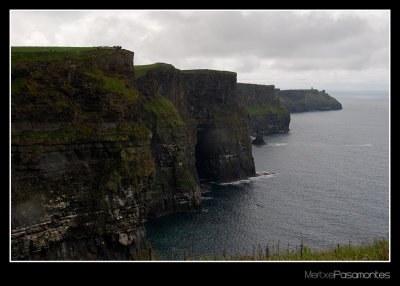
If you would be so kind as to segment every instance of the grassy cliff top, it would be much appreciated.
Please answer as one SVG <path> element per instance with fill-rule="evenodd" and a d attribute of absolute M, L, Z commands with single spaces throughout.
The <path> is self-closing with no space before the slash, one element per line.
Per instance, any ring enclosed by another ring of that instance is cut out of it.
<path fill-rule="evenodd" d="M 79 60 L 83 60 L 88 59 L 93 55 L 98 55 L 108 53 L 112 53 L 121 48 L 113 47 L 75 47 L 53 46 L 12 46 L 10 50 L 11 58 L 11 62 L 12 68 L 23 62 L 35 62 L 46 61 L 50 60 L 53 61 L 69 59 Z"/>
<path fill-rule="evenodd" d="M 157 63 L 145 65 L 136 65 L 134 66 L 136 78 L 139 78 L 147 74 L 147 72 L 154 69 L 165 68 L 175 68 L 174 66 L 170 64 L 162 63 L 159 62 Z"/>
<path fill-rule="evenodd" d="M 26 121 L 55 122 L 69 122 L 80 120 L 84 126 L 87 121 L 97 122 L 104 119 L 114 121 L 125 116 L 131 118 L 134 111 L 139 108 L 137 103 L 139 96 L 134 79 L 132 64 L 133 52 L 109 47 L 57 47 L 54 51 L 54 47 L 11 47 L 11 109 L 13 122 Z M 86 111 L 95 111 L 90 114 Z"/>
<path fill-rule="evenodd" d="M 57 46 L 12 46 L 11 49 L 11 53 L 23 52 L 26 53 L 31 52 L 29 53 L 36 52 L 44 52 L 46 51 L 51 52 L 49 51 L 63 52 L 67 51 L 74 52 L 82 52 L 94 50 L 98 50 L 98 49 L 102 50 L 115 49 L 114 47 L 77 47 Z"/>
<path fill-rule="evenodd" d="M 237 83 L 238 87 L 259 87 L 267 89 L 275 89 L 275 85 L 270 84 L 268 85 L 262 84 L 246 83 L 238 83 L 240 82 Z"/>
<path fill-rule="evenodd" d="M 183 70 L 177 69 L 177 68 L 170 64 L 158 62 L 158 63 L 151 64 L 145 65 L 136 65 L 134 66 L 135 70 L 136 78 L 139 78 L 147 74 L 148 71 L 155 69 L 172 68 L 186 74 L 196 74 L 215 73 L 222 73 L 235 74 L 236 76 L 236 72 L 228 71 L 217 70 L 207 69 L 203 69 Z"/>
<path fill-rule="evenodd" d="M 221 70 L 203 69 L 195 69 L 191 70 L 182 70 L 183 73 L 193 74 L 198 73 L 203 73 L 201 74 L 208 73 L 221 73 L 232 74 L 236 75 L 236 72 Z"/>

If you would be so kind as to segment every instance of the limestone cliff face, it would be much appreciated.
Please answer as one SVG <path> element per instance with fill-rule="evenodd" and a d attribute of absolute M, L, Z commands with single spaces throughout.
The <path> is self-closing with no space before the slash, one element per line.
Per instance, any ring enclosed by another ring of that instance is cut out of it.
<path fill-rule="evenodd" d="M 201 70 L 194 70 L 192 71 L 183 71 L 182 74 L 184 94 L 184 99 L 186 110 L 185 115 L 192 119 L 194 125 L 197 132 L 196 157 L 196 166 L 198 173 L 200 179 L 204 179 L 216 182 L 223 182 L 241 179 L 255 175 L 255 169 L 251 149 L 251 139 L 249 136 L 249 130 L 248 123 L 244 109 L 239 105 L 236 87 L 236 73 L 223 71 Z"/>
<path fill-rule="evenodd" d="M 283 106 L 278 96 L 278 89 L 275 89 L 275 85 L 261 85 L 255 84 L 237 83 L 237 91 L 240 104 L 245 107 L 246 112 L 249 119 L 250 130 L 253 136 L 258 134 L 263 135 L 285 132 L 289 131 L 290 117 L 289 111 Z"/>
<path fill-rule="evenodd" d="M 141 76 L 138 72 L 137 84 L 142 96 L 143 106 L 142 117 L 147 126 L 153 132 L 152 145 L 152 153 L 155 159 L 155 166 L 156 174 L 152 188 L 149 216 L 153 217 L 175 212 L 197 210 L 201 209 L 201 197 L 200 188 L 196 179 L 193 175 L 195 171 L 195 162 L 189 159 L 194 157 L 196 139 L 191 129 L 189 129 L 190 121 L 183 118 L 171 99 L 178 103 L 183 94 L 180 88 L 180 72 L 169 65 L 157 65 L 157 68 L 149 72 L 146 76 Z"/>
<path fill-rule="evenodd" d="M 144 95 L 144 104 L 147 115 L 149 128 L 153 131 L 153 154 L 156 158 L 156 177 L 152 195 L 152 207 L 150 212 L 154 215 L 200 207 L 200 190 L 199 186 L 200 179 L 217 182 L 243 179 L 255 175 L 254 161 L 251 152 L 251 144 L 247 120 L 243 110 L 238 106 L 236 88 L 236 74 L 231 72 L 204 70 L 183 71 L 166 64 L 156 64 L 147 66 L 139 66 L 135 68 L 138 75 L 137 82 L 140 93 Z"/>
<path fill-rule="evenodd" d="M 12 55 L 11 130 L 11 259 L 73 259 L 131 259 L 136 257 L 147 244 L 144 225 L 147 215 L 151 189 L 155 172 L 154 161 L 151 151 L 151 132 L 140 119 L 141 108 L 132 65 L 133 53 L 128 51 L 105 50 L 82 53 L 58 54 Z"/>
<path fill-rule="evenodd" d="M 279 96 L 281 99 L 283 104 L 291 113 L 294 112 L 319 111 L 338 110 L 342 109 L 342 105 L 334 98 L 325 92 L 324 90 L 320 91 L 316 89 L 301 89 L 297 90 L 279 90 Z"/>
<path fill-rule="evenodd" d="M 148 217 L 179 211 L 197 210 L 201 208 L 200 179 L 218 182 L 240 179 L 255 175 L 247 117 L 237 102 L 236 73 L 204 70 L 194 71 L 181 71 L 169 65 L 157 65 L 153 68 L 133 69 L 133 53 L 125 50 L 108 49 L 84 51 L 86 52 L 54 53 L 12 53 L 11 76 L 11 259 L 16 260 L 80 260 L 126 260 L 139 258 L 148 245 L 144 225 Z"/>

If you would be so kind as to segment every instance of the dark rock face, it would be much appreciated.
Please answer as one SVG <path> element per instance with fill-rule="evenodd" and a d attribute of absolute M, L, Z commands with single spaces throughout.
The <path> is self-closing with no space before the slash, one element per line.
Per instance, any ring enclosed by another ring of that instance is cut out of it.
<path fill-rule="evenodd" d="M 236 180 L 245 178 L 255 175 L 255 169 L 253 159 L 251 152 L 251 139 L 249 136 L 249 129 L 246 115 L 240 106 L 237 98 L 236 81 L 236 73 L 229 72 L 204 70 L 182 71 L 185 106 L 187 107 L 185 115 L 193 119 L 197 132 L 197 138 L 198 138 L 196 162 L 198 172 L 200 179 L 204 179 L 216 182 L 222 182 Z"/>
<path fill-rule="evenodd" d="M 338 110 L 342 109 L 342 105 L 334 98 L 327 94 L 324 90 L 320 91 L 316 89 L 301 89 L 297 90 L 279 90 L 279 97 L 281 98 L 284 105 L 291 113 L 295 112 L 318 111 Z"/>
<path fill-rule="evenodd" d="M 200 189 L 193 175 L 195 169 L 195 165 L 193 161 L 189 160 L 194 154 L 194 149 L 195 139 L 193 135 L 193 130 L 188 129 L 188 122 L 183 120 L 181 115 L 170 98 L 178 100 L 182 95 L 179 89 L 179 72 L 169 65 L 163 65 L 148 73 L 148 76 L 138 77 L 137 81 L 138 87 L 143 98 L 143 108 L 142 117 L 147 126 L 153 131 L 152 145 L 152 153 L 155 159 L 155 171 L 156 173 L 152 188 L 149 216 L 154 217 L 174 212 L 197 210 L 201 209 L 201 196 Z"/>
<path fill-rule="evenodd" d="M 144 224 L 148 218 L 173 212 L 197 210 L 201 208 L 200 179 L 221 182 L 240 179 L 255 175 L 247 117 L 237 102 L 236 73 L 203 70 L 197 71 L 180 71 L 169 65 L 159 65 L 144 72 L 133 68 L 133 52 L 113 49 L 75 53 L 46 55 L 40 54 L 30 56 L 12 54 L 11 133 L 11 260 L 128 260 L 140 257 L 148 249 Z"/>
<path fill-rule="evenodd" d="M 248 117 L 251 134 L 255 136 L 258 134 L 263 134 L 265 135 L 273 133 L 289 132 L 290 116 L 289 111 L 283 106 L 278 96 L 278 89 L 275 89 L 275 85 L 264 85 L 252 84 L 238 83 L 237 86 L 238 97 L 240 104 L 244 106 Z"/>
<path fill-rule="evenodd" d="M 262 135 L 256 135 L 255 139 L 252 142 L 252 144 L 257 145 L 264 145 L 266 144 L 264 140 Z"/>
<path fill-rule="evenodd" d="M 25 259 L 48 260 L 134 259 L 147 245 L 144 225 L 147 215 L 151 188 L 155 171 L 151 148 L 151 132 L 142 122 L 139 116 L 140 109 L 132 65 L 133 53 L 126 51 L 106 51 L 101 53 L 85 54 L 87 61 L 82 65 L 82 60 L 68 57 L 21 63 L 12 67 L 12 83 L 24 82 L 22 87 L 12 89 L 11 103 L 12 117 L 11 132 L 11 258 L 17 260 Z"/>
<path fill-rule="evenodd" d="M 196 209 L 200 208 L 200 190 L 199 185 L 200 179 L 217 182 L 243 179 L 256 174 L 251 149 L 248 125 L 245 115 L 238 105 L 236 89 L 236 73 L 205 70 L 182 71 L 164 63 L 148 66 L 135 68 L 143 74 L 137 79 L 138 89 L 144 96 L 147 108 L 150 120 L 148 125 L 154 134 L 152 143 L 153 153 L 156 158 L 156 180 L 152 194 L 152 201 L 150 213 L 155 216 L 162 214 L 181 210 Z"/>

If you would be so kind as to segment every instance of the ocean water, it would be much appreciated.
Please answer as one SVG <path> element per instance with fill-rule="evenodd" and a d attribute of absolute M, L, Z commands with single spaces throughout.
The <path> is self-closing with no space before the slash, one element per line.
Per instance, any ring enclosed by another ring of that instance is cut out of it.
<path fill-rule="evenodd" d="M 153 247 L 161 256 L 182 259 L 183 251 L 196 257 L 203 255 L 221 255 L 223 250 L 229 255 L 251 255 L 255 249 L 263 249 L 267 246 L 278 245 L 284 250 L 293 250 L 303 242 L 309 247 L 317 249 L 328 249 L 339 244 L 359 244 L 371 241 L 375 238 L 387 238 L 389 234 L 390 167 L 389 160 L 389 101 L 387 96 L 346 96 L 337 99 L 342 103 L 343 109 L 338 111 L 314 112 L 291 114 L 290 131 L 286 134 L 277 134 L 263 137 L 267 145 L 252 147 L 257 172 L 265 175 L 229 184 L 210 184 L 211 190 L 202 194 L 203 211 L 199 212 L 174 214 L 150 220 L 146 225 L 147 236 Z"/>

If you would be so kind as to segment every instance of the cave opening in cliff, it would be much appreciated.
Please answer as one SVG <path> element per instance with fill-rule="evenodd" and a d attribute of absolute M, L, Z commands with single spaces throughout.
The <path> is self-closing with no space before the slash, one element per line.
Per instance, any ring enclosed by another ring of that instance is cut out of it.
<path fill-rule="evenodd" d="M 213 167 L 213 163 L 215 150 L 216 146 L 214 130 L 215 132 L 214 126 L 207 124 L 200 124 L 197 129 L 197 140 L 195 148 L 195 157 L 196 163 L 195 163 L 198 175 L 200 179 L 211 181 L 215 180 L 215 171 Z"/>

